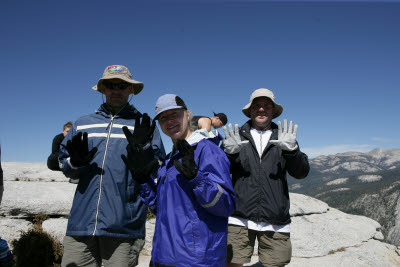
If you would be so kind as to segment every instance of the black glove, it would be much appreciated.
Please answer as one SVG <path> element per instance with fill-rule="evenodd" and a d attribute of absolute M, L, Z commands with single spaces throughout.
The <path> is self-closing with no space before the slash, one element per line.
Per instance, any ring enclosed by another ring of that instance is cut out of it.
<path fill-rule="evenodd" d="M 121 157 L 127 167 L 130 171 L 133 177 L 137 182 L 141 184 L 146 183 L 150 179 L 150 175 L 156 167 L 158 169 L 158 160 L 154 158 L 153 152 L 151 147 L 144 150 L 143 146 L 151 140 L 152 134 L 154 130 L 155 124 L 155 120 L 150 128 L 150 118 L 145 114 L 144 114 L 141 126 L 138 117 L 136 120 L 135 125 L 135 129 L 133 135 L 125 125 L 122 129 L 127 139 L 128 143 L 126 148 L 127 152 L 127 157 L 122 154 Z"/>
<path fill-rule="evenodd" d="M 138 183 L 143 184 L 147 182 L 150 178 L 151 174 L 155 168 L 159 167 L 158 160 L 152 157 L 152 159 L 148 157 L 141 147 L 137 145 L 133 146 L 129 143 L 126 148 L 127 150 L 128 157 L 122 154 L 121 157 L 127 167 L 131 173 L 132 176 Z"/>
<path fill-rule="evenodd" d="M 75 167 L 81 167 L 87 165 L 92 160 L 94 156 L 97 151 L 97 147 L 95 147 L 90 151 L 88 151 L 88 135 L 85 131 L 82 135 L 82 132 L 80 132 L 71 139 L 73 140 L 68 140 L 66 146 L 66 148 L 70 156 L 70 163 Z"/>
<path fill-rule="evenodd" d="M 122 129 L 129 143 L 135 145 L 141 145 L 142 147 L 151 141 L 155 127 L 155 119 L 150 126 L 150 118 L 146 113 L 143 114 L 142 122 L 140 124 L 140 116 L 138 115 L 135 120 L 135 127 L 132 135 L 131 133 L 125 125 Z"/>
<path fill-rule="evenodd" d="M 177 160 L 173 161 L 176 168 L 186 179 L 190 180 L 194 179 L 197 176 L 198 170 L 197 170 L 194 158 L 194 151 L 190 144 L 185 140 L 183 139 L 178 139 L 176 142 L 176 146 L 182 156 L 182 163 Z"/>

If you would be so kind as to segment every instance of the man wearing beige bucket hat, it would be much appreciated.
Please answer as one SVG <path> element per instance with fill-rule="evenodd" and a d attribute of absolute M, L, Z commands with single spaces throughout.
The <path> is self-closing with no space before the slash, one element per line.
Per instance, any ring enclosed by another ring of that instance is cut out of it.
<path fill-rule="evenodd" d="M 133 80 L 130 71 L 125 66 L 117 65 L 107 66 L 97 85 L 92 88 L 105 96 L 105 101 L 95 113 L 81 117 L 75 122 L 61 144 L 59 157 L 60 167 L 66 176 L 75 179 L 79 179 L 69 217 L 66 235 L 63 243 L 64 247 L 64 252 L 61 266 L 136 266 L 138 262 L 138 255 L 144 244 L 145 224 L 147 213 L 147 208 L 140 199 L 139 187 L 121 158 L 121 154 L 127 155 L 126 149 L 128 142 L 122 128 L 131 130 L 138 141 L 136 145 L 148 154 L 157 157 L 161 162 L 166 156 L 159 132 L 155 124 L 150 125 L 150 118 L 146 113 L 142 114 L 133 106 L 129 104 L 129 98 L 132 94 L 137 95 L 143 88 L 143 83 Z"/>
<path fill-rule="evenodd" d="M 237 267 L 250 262 L 254 247 L 256 237 L 258 242 L 259 261 L 265 266 L 282 266 L 288 264 L 291 258 L 290 223 L 290 216 L 289 211 L 290 205 L 286 173 L 298 179 L 304 178 L 308 175 L 309 169 L 308 156 L 300 151 L 296 138 L 298 126 L 291 121 L 289 127 L 285 119 L 283 129 L 280 121 L 277 125 L 271 121 L 282 114 L 283 107 L 275 101 L 275 97 L 272 91 L 262 88 L 254 91 L 251 95 L 249 103 L 242 110 L 243 114 L 251 119 L 240 128 L 236 123 L 234 131 L 229 123 L 229 132 L 224 125 L 225 138 L 223 142 L 223 147 L 231 163 L 231 174 L 237 201 L 235 211 L 229 219 L 228 234 L 228 240 L 227 267 Z"/>

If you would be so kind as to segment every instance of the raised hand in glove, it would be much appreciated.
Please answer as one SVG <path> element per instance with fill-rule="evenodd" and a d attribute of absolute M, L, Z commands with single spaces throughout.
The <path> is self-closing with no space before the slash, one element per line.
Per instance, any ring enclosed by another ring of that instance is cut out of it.
<path fill-rule="evenodd" d="M 224 151 L 229 154 L 234 154 L 238 153 L 243 145 L 249 142 L 248 140 L 242 141 L 239 134 L 239 125 L 235 123 L 235 132 L 233 132 L 233 128 L 231 122 L 229 125 L 229 133 L 225 125 L 223 128 L 223 132 L 224 130 L 225 137 L 222 141 L 223 143 Z"/>
<path fill-rule="evenodd" d="M 70 163 L 71 163 L 73 167 L 81 167 L 86 165 L 92 160 L 94 156 L 97 151 L 97 149 L 95 146 L 90 152 L 88 149 L 88 135 L 85 131 L 82 135 L 82 132 L 79 132 L 78 134 L 72 137 L 72 140 L 68 140 L 66 146 L 66 148 L 70 156 Z"/>
<path fill-rule="evenodd" d="M 138 183 L 143 184 L 147 182 L 150 178 L 152 171 L 159 166 L 158 164 L 158 160 L 154 158 L 152 154 L 151 149 L 146 149 L 151 151 L 146 152 L 144 151 L 142 146 L 129 143 L 126 148 L 128 157 L 122 154 L 121 157 L 125 164 L 128 168 L 132 176 Z"/>
<path fill-rule="evenodd" d="M 193 179 L 197 176 L 198 170 L 197 170 L 194 158 L 194 151 L 190 144 L 185 140 L 183 139 L 178 139 L 176 142 L 176 147 L 179 151 L 182 156 L 182 162 L 181 162 L 177 160 L 174 161 L 174 165 L 179 172 L 188 180 L 192 180 Z"/>
<path fill-rule="evenodd" d="M 269 142 L 272 144 L 279 146 L 282 150 L 289 151 L 293 151 L 297 149 L 298 147 L 296 140 L 297 131 L 298 129 L 298 125 L 296 124 L 293 129 L 293 123 L 291 120 L 288 129 L 288 124 L 286 118 L 284 121 L 284 127 L 282 131 L 282 126 L 280 120 L 278 123 L 278 139 L 276 140 L 270 140 Z"/>
<path fill-rule="evenodd" d="M 155 127 L 155 119 L 150 126 L 150 117 L 146 114 L 148 113 L 144 113 L 142 119 L 141 123 L 140 121 L 140 117 L 138 116 L 136 117 L 135 122 L 135 127 L 132 135 L 126 126 L 123 127 L 123 130 L 129 143 L 135 145 L 139 145 L 144 146 L 151 141 Z"/>
<path fill-rule="evenodd" d="M 138 116 L 135 122 L 135 127 L 133 135 L 125 125 L 122 129 L 127 139 L 128 143 L 126 148 L 127 152 L 127 157 L 122 154 L 121 157 L 125 164 L 131 172 L 132 176 L 137 182 L 141 184 L 146 183 L 150 179 L 150 175 L 154 169 L 158 167 L 158 160 L 154 158 L 154 156 L 151 147 L 144 147 L 145 144 L 150 142 L 155 126 L 155 120 L 150 127 L 150 119 L 145 112 L 143 117 L 141 125 Z"/>

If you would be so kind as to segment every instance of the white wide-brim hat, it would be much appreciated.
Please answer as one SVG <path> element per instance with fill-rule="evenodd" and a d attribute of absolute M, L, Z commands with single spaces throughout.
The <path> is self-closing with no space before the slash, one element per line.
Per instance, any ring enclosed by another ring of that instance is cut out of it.
<path fill-rule="evenodd" d="M 102 78 L 99 79 L 97 84 L 91 88 L 102 93 L 102 87 L 101 82 L 102 80 L 115 79 L 120 79 L 124 81 L 133 85 L 133 94 L 136 95 L 141 92 L 144 86 L 144 84 L 143 83 L 132 79 L 132 76 L 128 68 L 124 66 L 120 65 L 111 65 L 113 66 L 108 66 L 104 71 Z"/>
<path fill-rule="evenodd" d="M 264 88 L 261 88 L 256 90 L 251 94 L 250 98 L 250 102 L 242 109 L 243 114 L 250 118 L 250 108 L 252 103 L 254 99 L 261 97 L 265 97 L 269 98 L 273 102 L 275 107 L 274 110 L 273 119 L 279 117 L 283 111 L 283 107 L 277 103 L 275 101 L 275 97 L 272 91 L 269 90 Z"/>

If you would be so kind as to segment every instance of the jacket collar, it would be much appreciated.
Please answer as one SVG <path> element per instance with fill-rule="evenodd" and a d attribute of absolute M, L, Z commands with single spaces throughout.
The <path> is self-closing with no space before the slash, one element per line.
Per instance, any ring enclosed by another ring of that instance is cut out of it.
<path fill-rule="evenodd" d="M 121 118 L 130 117 L 136 117 L 137 115 L 141 116 L 142 115 L 132 104 L 131 106 L 128 102 L 117 114 L 114 115 L 117 117 L 123 117 Z M 108 117 L 111 117 L 112 115 L 107 106 L 104 102 L 95 113 L 100 113 Z"/>
<path fill-rule="evenodd" d="M 253 121 L 249 120 L 244 124 L 243 124 L 240 130 L 240 134 L 246 138 L 248 139 L 252 139 L 250 131 L 252 127 L 252 122 Z M 276 140 L 278 137 L 278 126 L 273 122 L 271 122 L 271 126 L 272 134 L 270 139 L 272 140 Z"/>
<path fill-rule="evenodd" d="M 249 140 L 253 147 L 256 148 L 254 141 L 250 132 L 252 126 L 252 122 L 253 121 L 249 120 L 241 127 L 240 131 L 240 135 L 244 137 L 245 139 Z M 277 140 L 278 138 L 278 126 L 273 122 L 271 122 L 271 127 L 272 133 L 270 139 L 271 140 Z M 263 152 L 263 154 L 264 156 L 265 152 L 273 145 L 268 142 L 268 143 Z"/>
<path fill-rule="evenodd" d="M 192 132 L 192 134 L 187 140 L 188 143 L 192 145 L 204 139 L 207 139 L 211 141 L 217 145 L 219 145 L 220 139 L 220 138 L 219 134 L 217 130 L 213 130 L 209 132 L 205 129 L 199 129 Z"/>
<path fill-rule="evenodd" d="M 218 146 L 217 141 L 219 144 L 219 138 L 220 138 L 217 131 L 215 130 L 209 132 L 205 129 L 200 129 L 202 130 L 197 130 L 191 133 L 193 134 L 186 140 L 195 150 L 199 142 L 204 139 L 207 139 L 217 144 Z M 167 166 L 171 162 L 172 164 L 174 158 L 178 157 L 179 151 L 177 151 L 174 146 L 172 150 L 167 156 L 168 162 Z"/>

